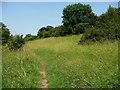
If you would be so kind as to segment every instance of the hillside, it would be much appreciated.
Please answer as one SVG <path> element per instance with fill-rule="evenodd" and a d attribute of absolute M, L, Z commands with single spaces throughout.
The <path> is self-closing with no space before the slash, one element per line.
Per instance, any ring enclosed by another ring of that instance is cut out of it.
<path fill-rule="evenodd" d="M 60 87 L 69 88 L 76 88 L 74 87 L 81 88 L 110 88 L 114 86 L 114 85 L 118 83 L 117 73 L 118 69 L 118 46 L 117 41 L 113 42 L 114 43 L 107 41 L 101 44 L 87 45 L 78 45 L 78 42 L 81 36 L 82 35 L 71 35 L 73 36 L 59 37 L 54 37 L 43 39 L 36 40 L 27 42 L 23 48 L 22 50 L 17 51 L 13 52 L 8 50 L 7 48 L 3 47 L 3 87 L 8 88 L 13 88 L 13 87 L 18 88 L 22 87 L 25 88 L 25 87 L 30 88 L 37 88 L 42 87 L 42 80 L 44 79 L 47 81 L 44 83 L 49 85 L 45 87 L 52 88 L 62 88 Z M 45 73 L 45 78 L 41 73 L 41 71 Z"/>

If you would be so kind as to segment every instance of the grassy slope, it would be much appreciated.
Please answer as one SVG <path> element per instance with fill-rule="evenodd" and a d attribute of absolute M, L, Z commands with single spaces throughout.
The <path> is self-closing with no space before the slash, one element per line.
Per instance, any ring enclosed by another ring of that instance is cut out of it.
<path fill-rule="evenodd" d="M 75 35 L 76 36 L 71 36 L 54 38 L 50 38 L 32 41 L 26 44 L 22 51 L 14 52 L 7 51 L 3 51 L 3 86 L 6 87 L 38 87 L 40 78 L 39 72 L 41 64 L 43 64 L 46 69 L 48 83 L 50 88 L 51 87 L 68 87 L 72 88 L 77 87 L 112 87 L 112 85 L 117 83 L 117 72 L 118 68 L 117 64 L 118 54 L 118 47 L 117 42 L 111 43 L 110 42 L 102 44 L 90 45 L 78 45 L 78 41 L 80 37 Z"/>
<path fill-rule="evenodd" d="M 34 53 L 32 47 L 30 48 L 29 46 L 25 45 L 26 46 L 22 49 L 24 50 L 20 50 L 18 51 L 12 52 L 7 49 L 3 47 L 3 59 L 2 63 L 3 71 L 3 85 L 2 83 L 3 88 L 34 88 L 39 86 L 40 75 L 39 72 L 40 66 L 39 61 L 40 63 L 40 58 L 37 57 Z"/>

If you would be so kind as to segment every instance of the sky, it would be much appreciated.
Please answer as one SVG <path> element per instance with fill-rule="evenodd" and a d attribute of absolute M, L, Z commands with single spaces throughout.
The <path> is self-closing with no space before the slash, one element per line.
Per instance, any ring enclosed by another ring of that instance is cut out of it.
<path fill-rule="evenodd" d="M 79 3 L 77 2 L 2 2 L 2 5 L 0 2 L 0 7 L 2 7 L 2 13 L 0 9 L 0 21 L 2 20 L 2 21 L 10 30 L 10 31 L 13 35 L 18 34 L 23 34 L 23 35 L 31 33 L 30 34 L 36 35 L 38 31 L 41 27 L 47 26 L 49 25 L 54 26 L 54 27 L 62 24 L 62 12 L 64 8 L 68 5 L 76 3 Z M 85 4 L 90 4 L 94 13 L 98 15 L 98 16 L 107 11 L 107 9 L 109 6 L 110 5 L 114 7 L 118 7 L 118 2 L 82 2 L 84 3 L 80 2 L 80 3 Z M 1 18 L 2 16 L 2 19 Z"/>
<path fill-rule="evenodd" d="M 0 1 L 0 21 L 2 21 L 2 3 Z"/>

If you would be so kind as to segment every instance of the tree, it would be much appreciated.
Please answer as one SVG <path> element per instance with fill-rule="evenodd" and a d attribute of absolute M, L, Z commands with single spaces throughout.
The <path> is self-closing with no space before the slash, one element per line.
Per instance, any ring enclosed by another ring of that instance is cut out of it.
<path fill-rule="evenodd" d="M 55 27 L 52 31 L 51 29 L 51 36 L 56 37 L 61 36 L 65 36 L 66 34 L 65 30 L 64 29 L 63 25 Z"/>
<path fill-rule="evenodd" d="M 10 32 L 6 25 L 1 22 L 0 23 L 0 40 L 1 40 L 3 45 L 7 43 L 9 39 L 10 33 Z"/>
<path fill-rule="evenodd" d="M 37 34 L 38 39 L 39 38 L 43 38 L 50 37 L 51 31 L 53 28 L 52 26 L 45 26 L 47 27 L 43 27 L 40 29 L 39 30 Z"/>
<path fill-rule="evenodd" d="M 25 41 L 28 41 L 33 40 L 37 38 L 37 36 L 29 34 L 27 34 L 24 38 Z"/>
<path fill-rule="evenodd" d="M 85 32 L 85 29 L 89 27 L 90 26 L 86 23 L 79 23 L 75 25 L 73 31 L 72 30 L 73 34 L 81 34 Z"/>
<path fill-rule="evenodd" d="M 119 17 L 120 19 L 119 11 L 120 9 L 118 8 L 114 8 L 110 6 L 109 7 L 106 13 L 103 14 L 99 16 L 97 22 L 96 26 L 92 27 L 93 28 L 88 28 L 83 35 L 80 41 L 81 42 L 88 42 L 86 41 L 92 42 L 90 41 L 94 42 L 99 41 L 99 42 L 105 40 L 114 40 L 118 39 L 116 40 L 120 39 L 120 21 Z"/>
<path fill-rule="evenodd" d="M 70 34 L 74 32 L 73 30 L 76 24 L 81 23 L 88 23 L 90 25 L 95 25 L 96 17 L 92 11 L 91 6 L 89 5 L 85 5 L 78 3 L 79 4 L 68 5 L 65 9 L 64 7 L 63 13 L 63 17 L 62 15 L 63 21 L 62 20 L 63 24 L 66 28 L 66 30 L 70 30 L 68 32 L 68 34 Z"/>
<path fill-rule="evenodd" d="M 38 39 L 39 38 L 43 37 L 43 32 L 47 30 L 45 29 L 47 28 L 44 27 L 40 28 L 37 34 Z"/>
<path fill-rule="evenodd" d="M 54 28 L 52 27 L 54 26 L 46 26 L 46 31 L 48 31 Z"/>

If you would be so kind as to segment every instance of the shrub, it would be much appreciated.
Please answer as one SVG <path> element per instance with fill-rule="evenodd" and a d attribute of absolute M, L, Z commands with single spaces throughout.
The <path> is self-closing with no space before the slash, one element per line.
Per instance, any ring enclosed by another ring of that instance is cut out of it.
<path fill-rule="evenodd" d="M 103 40 L 102 39 L 105 35 L 103 31 L 95 27 L 90 28 L 86 29 L 86 30 L 81 39 L 80 42 L 82 42 L 82 43 L 87 41 L 91 42 L 95 42 Z"/>
<path fill-rule="evenodd" d="M 37 34 L 38 39 L 39 38 L 44 38 L 52 36 L 51 35 L 51 30 L 54 28 L 51 26 L 45 26 L 47 27 L 43 27 L 40 29 L 39 30 Z"/>
<path fill-rule="evenodd" d="M 4 25 L 4 24 L 0 22 L 0 45 L 2 42 L 2 45 L 4 45 L 8 42 L 10 34 L 10 32 L 6 25 Z"/>
<path fill-rule="evenodd" d="M 27 34 L 24 38 L 25 41 L 29 41 L 34 40 L 38 37 L 37 36 L 29 34 Z"/>
<path fill-rule="evenodd" d="M 25 42 L 23 38 L 23 35 L 19 36 L 21 35 L 14 35 L 16 36 L 11 36 L 8 43 L 8 46 L 10 50 L 16 50 L 20 49 L 23 45 L 24 43 L 25 45 Z"/>
<path fill-rule="evenodd" d="M 44 31 L 42 35 L 42 38 L 45 38 L 50 37 L 50 31 Z"/>
<path fill-rule="evenodd" d="M 54 28 L 51 32 L 51 36 L 56 37 L 61 36 L 65 36 L 66 34 L 66 33 L 63 26 L 61 25 L 62 26 L 58 26 Z"/>
<path fill-rule="evenodd" d="M 87 23 L 79 23 L 75 25 L 72 31 L 73 34 L 81 34 L 85 32 L 85 29 L 89 27 L 89 24 Z"/>
<path fill-rule="evenodd" d="M 99 16 L 96 26 L 92 27 L 93 28 L 88 28 L 83 35 L 80 41 L 78 41 L 82 43 L 85 42 L 92 42 L 90 41 L 95 42 L 100 42 L 104 40 L 115 40 L 120 39 L 120 19 L 119 21 L 120 16 L 118 14 L 119 12 L 118 11 L 119 9 L 112 8 L 111 6 L 110 6 L 107 12 L 103 14 L 100 16 Z"/>

